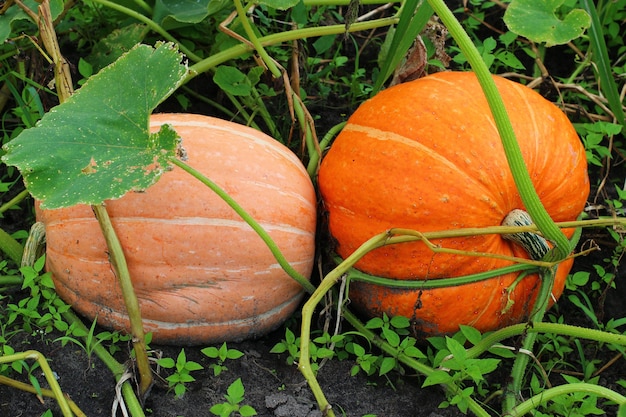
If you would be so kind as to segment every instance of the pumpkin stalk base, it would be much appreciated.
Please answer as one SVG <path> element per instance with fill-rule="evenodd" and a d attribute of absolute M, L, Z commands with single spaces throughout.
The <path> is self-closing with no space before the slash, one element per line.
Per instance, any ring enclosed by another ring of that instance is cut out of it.
<path fill-rule="evenodd" d="M 550 247 L 546 239 L 534 232 L 518 232 L 520 233 L 507 234 L 503 234 L 503 238 L 514 242 L 523 247 L 533 260 L 541 260 L 549 252 Z M 503 226 L 529 226 L 534 224 L 530 216 L 526 211 L 519 209 L 514 209 L 506 216 L 502 223 Z"/>

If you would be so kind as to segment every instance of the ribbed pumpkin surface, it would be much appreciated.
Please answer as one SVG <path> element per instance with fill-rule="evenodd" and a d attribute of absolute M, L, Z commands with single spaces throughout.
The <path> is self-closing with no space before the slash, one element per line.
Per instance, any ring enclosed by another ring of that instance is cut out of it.
<path fill-rule="evenodd" d="M 134 285 L 140 301 L 145 330 L 154 332 L 153 340 L 162 343 L 193 344 L 237 340 L 259 336 L 277 327 L 295 310 L 302 296 L 302 288 L 284 272 L 262 240 L 227 204 L 197 180 L 175 167 L 144 193 L 130 193 L 118 200 L 105 202 L 125 251 Z M 150 130 L 155 131 L 164 123 L 172 124 L 182 138 L 182 144 L 188 155 L 188 163 L 222 187 L 260 223 L 276 242 L 289 262 L 304 276 L 310 276 L 315 250 L 316 201 L 314 189 L 304 167 L 293 153 L 275 140 L 251 128 L 205 116 L 176 114 L 159 114 L 151 117 Z M 120 290 L 107 258 L 105 243 L 91 209 L 85 205 L 72 208 L 39 212 L 39 219 L 46 223 L 47 243 L 47 267 L 52 272 L 58 293 L 79 312 L 90 318 L 97 316 L 100 323 L 113 328 L 127 328 L 128 323 Z"/>
<path fill-rule="evenodd" d="M 478 82 L 472 73 L 444 72 L 390 88 L 363 104 L 352 116 L 322 162 L 318 179 L 331 234 L 337 243 L 336 252 L 344 259 L 369 238 L 392 227 L 409 228 L 423 232 L 499 225 L 511 209 L 524 208 L 514 184 L 493 118 Z M 527 87 L 498 77 L 494 77 L 505 103 L 534 184 L 545 207 L 555 221 L 574 220 L 583 209 L 589 190 L 585 152 L 569 120 L 557 107 Z M 349 287 L 352 304 L 372 315 L 403 315 L 413 319 L 417 333 L 439 334 L 457 331 L 459 324 L 472 325 L 484 331 L 525 320 L 536 294 L 538 276 L 525 277 L 508 296 L 507 289 L 517 277 L 517 273 L 465 286 L 423 291 L 391 289 L 355 282 Z M 358 269 L 377 276 L 411 280 L 457 277 L 495 269 L 510 264 L 501 260 L 434 253 L 421 243 L 408 243 L 380 248 L 367 255 L 356 265 Z M 432 243 L 449 248 L 528 257 L 523 250 L 498 235 L 439 240 Z M 559 297 L 572 261 L 560 264 L 553 295 Z M 515 303 L 512 308 L 504 310 L 509 296 Z"/>

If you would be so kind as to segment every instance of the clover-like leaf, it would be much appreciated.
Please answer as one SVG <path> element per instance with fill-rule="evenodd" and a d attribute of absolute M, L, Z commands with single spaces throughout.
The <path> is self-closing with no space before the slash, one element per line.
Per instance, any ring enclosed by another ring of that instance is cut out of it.
<path fill-rule="evenodd" d="M 591 25 L 591 19 L 587 12 L 581 9 L 572 10 L 560 20 L 556 13 L 557 9 L 563 4 L 565 0 L 512 0 L 507 9 L 504 16 L 504 22 L 511 31 L 528 39 L 535 42 L 545 42 L 547 47 L 563 44 L 581 36 L 584 31 Z"/>
<path fill-rule="evenodd" d="M 172 44 L 160 43 L 155 48 L 145 45 L 138 45 L 92 77 L 66 102 L 50 110 L 35 127 L 26 130 L 4 147 L 6 154 L 1 158 L 6 164 L 18 167 L 31 194 L 42 201 L 42 208 L 58 208 L 81 204 L 98 204 L 107 199 L 119 198 L 130 190 L 144 190 L 154 183 L 169 166 L 168 161 L 177 155 L 179 140 L 177 134 L 168 126 L 162 127 L 159 133 L 149 134 L 149 116 L 156 106 L 176 90 L 187 71 L 187 65 L 181 64 L 182 56 Z"/>

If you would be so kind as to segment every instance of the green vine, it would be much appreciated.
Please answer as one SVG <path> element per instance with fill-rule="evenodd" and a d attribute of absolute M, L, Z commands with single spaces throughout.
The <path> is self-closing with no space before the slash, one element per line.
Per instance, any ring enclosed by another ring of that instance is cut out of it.
<path fill-rule="evenodd" d="M 172 159 L 171 163 L 179 167 L 187 172 L 207 186 L 221 198 L 245 221 L 249 224 L 252 228 L 263 240 L 283 269 L 309 293 L 313 292 L 315 288 L 306 277 L 303 276 L 291 266 L 269 234 L 260 226 L 256 220 L 243 209 L 238 203 L 216 184 L 197 170 L 177 159 Z"/>
<path fill-rule="evenodd" d="M 443 0 L 428 0 L 431 6 L 449 31 L 470 64 L 476 75 L 491 109 L 497 127 L 500 134 L 504 149 L 514 180 L 526 209 L 544 237 L 554 243 L 555 247 L 545 258 L 551 261 L 560 261 L 566 258 L 571 251 L 566 237 L 553 221 L 543 206 L 535 189 L 522 156 L 521 151 L 503 102 L 490 72 L 472 41 L 452 12 L 446 5 Z"/>
<path fill-rule="evenodd" d="M 37 362 L 50 387 L 53 397 L 55 398 L 64 417 L 71 417 L 74 415 L 68 402 L 61 389 L 57 380 L 44 355 L 37 351 L 33 350 L 29 350 L 27 351 L 9 355 L 0 356 L 0 363 L 9 363 L 28 360 L 33 360 Z M 10 379 L 6 381 L 10 386 L 12 381 Z"/>
<path fill-rule="evenodd" d="M 569 254 L 571 249 L 566 237 L 551 218 L 543 206 L 535 189 L 524 161 L 503 101 L 492 77 L 478 50 L 451 11 L 442 0 L 428 0 L 431 5 L 452 36 L 467 59 L 475 73 L 486 97 L 498 129 L 509 165 L 516 185 L 523 203 L 534 223 L 538 226 L 539 230 L 546 239 L 554 243 L 554 248 L 545 255 L 546 260 L 558 262 L 564 260 Z M 503 409 L 504 413 L 511 411 L 517 402 L 517 394 L 521 387 L 524 373 L 529 360 L 528 355 L 518 354 L 514 363 L 511 375 L 511 382 L 507 388 Z M 554 281 L 555 268 L 547 268 L 542 271 L 542 281 L 531 317 L 532 322 L 542 322 Z M 529 333 L 524 339 L 523 348 L 531 352 L 536 338 L 536 333 Z"/>

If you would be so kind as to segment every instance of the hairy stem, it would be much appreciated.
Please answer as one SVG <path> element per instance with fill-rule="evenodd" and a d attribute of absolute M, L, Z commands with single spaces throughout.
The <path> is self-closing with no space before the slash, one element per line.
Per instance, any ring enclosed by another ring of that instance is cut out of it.
<path fill-rule="evenodd" d="M 501 341 L 513 337 L 521 335 L 525 333 L 546 333 L 572 337 L 575 338 L 591 340 L 601 343 L 612 344 L 626 346 L 626 335 L 614 333 L 609 333 L 601 330 L 591 329 L 565 324 L 540 322 L 531 325 L 524 323 L 508 326 L 504 328 L 493 332 L 484 337 L 481 341 L 471 348 L 467 349 L 467 358 L 475 358 L 479 356 Z"/>
<path fill-rule="evenodd" d="M 539 230 L 546 239 L 553 242 L 555 247 L 545 256 L 545 260 L 559 262 L 566 258 L 572 250 L 566 237 L 553 221 L 543 206 L 535 189 L 524 161 L 502 98 L 499 94 L 493 79 L 479 52 L 469 37 L 443 0 L 428 0 L 435 11 L 445 25 L 472 67 L 476 75 L 486 97 L 497 126 L 508 162 L 516 185 L 523 203 L 534 223 L 538 226 Z M 518 354 L 513 367 L 511 382 L 508 387 L 503 406 L 505 415 L 515 405 L 516 393 L 521 386 L 523 374 L 529 358 L 523 354 Z M 554 270 L 550 269 L 542 273 L 543 277 L 538 295 L 535 302 L 533 321 L 541 321 L 547 305 L 554 278 Z M 532 351 L 536 335 L 528 334 L 523 344 L 525 349 Z"/>
<path fill-rule="evenodd" d="M 284 43 L 295 40 L 330 35 L 342 34 L 346 32 L 345 25 L 331 25 L 325 26 L 299 29 L 273 34 L 258 38 L 259 43 L 264 47 Z M 252 45 L 241 43 L 221 52 L 219 52 L 193 65 L 189 68 L 189 72 L 184 82 L 187 82 L 199 74 L 203 73 L 227 61 L 238 58 L 254 49 Z M 388 26 L 395 24 L 399 20 L 395 17 L 389 17 L 363 22 L 357 22 L 350 26 L 347 32 L 354 32 Z"/>

